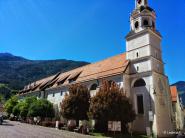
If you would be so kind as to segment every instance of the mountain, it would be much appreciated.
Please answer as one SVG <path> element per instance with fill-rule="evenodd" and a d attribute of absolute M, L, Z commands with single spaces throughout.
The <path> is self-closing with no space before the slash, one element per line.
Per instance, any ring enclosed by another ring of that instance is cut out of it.
<path fill-rule="evenodd" d="M 185 93 L 185 81 L 181 81 L 177 82 L 171 86 L 177 86 L 178 91 L 180 92 L 184 91 Z"/>
<path fill-rule="evenodd" d="M 6 84 L 12 89 L 22 89 L 24 86 L 25 85 L 29 83 L 57 73 L 58 72 L 64 72 L 82 66 L 89 64 L 88 62 L 76 61 L 68 60 L 64 59 L 56 60 L 30 60 L 22 57 L 11 55 L 13 54 L 7 53 L 0 53 L 0 83 L 2 84 Z"/>

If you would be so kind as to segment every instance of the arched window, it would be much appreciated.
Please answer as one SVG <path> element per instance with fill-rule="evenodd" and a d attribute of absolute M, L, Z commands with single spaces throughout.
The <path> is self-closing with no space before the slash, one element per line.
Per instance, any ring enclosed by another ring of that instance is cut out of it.
<path fill-rule="evenodd" d="M 135 23 L 135 29 L 138 29 L 139 25 L 139 22 L 137 20 Z"/>
<path fill-rule="evenodd" d="M 144 80 L 143 79 L 139 79 L 135 81 L 137 82 L 134 83 L 134 87 L 141 87 L 146 86 L 146 84 Z"/>
<path fill-rule="evenodd" d="M 149 24 L 148 20 L 146 18 L 143 22 L 144 27 L 145 26 L 148 26 Z"/>
<path fill-rule="evenodd" d="M 97 84 L 93 84 L 90 89 L 91 90 L 96 90 L 98 86 Z"/>

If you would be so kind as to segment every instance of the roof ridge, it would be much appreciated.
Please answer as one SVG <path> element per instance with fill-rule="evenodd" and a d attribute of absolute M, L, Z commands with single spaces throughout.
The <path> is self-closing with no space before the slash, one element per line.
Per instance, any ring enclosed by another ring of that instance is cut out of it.
<path fill-rule="evenodd" d="M 120 54 L 106 58 L 100 61 L 94 62 L 90 64 L 85 65 L 71 70 L 64 72 L 62 73 L 65 73 L 75 70 L 89 66 L 99 63 L 100 63 L 113 58 L 116 57 L 123 55 L 126 55 L 126 53 L 120 53 Z"/>
<path fill-rule="evenodd" d="M 125 53 L 119 53 L 121 54 L 117 54 L 117 55 L 106 58 L 100 61 L 95 62 L 90 64 L 79 67 L 74 69 L 63 72 L 60 71 L 61 73 L 59 76 L 63 74 L 66 74 L 72 72 L 76 70 L 78 71 L 78 70 L 82 69 L 83 72 L 83 68 L 88 68 L 86 67 L 90 66 L 100 63 L 104 62 L 113 58 L 115 58 L 119 56 L 123 56 L 127 54 Z M 29 84 L 25 86 L 30 86 L 31 84 L 41 82 L 41 81 L 45 81 L 50 78 L 52 79 L 52 77 L 56 76 L 57 72 L 56 74 L 54 74 L 50 76 L 40 79 L 30 83 L 30 84 Z"/>

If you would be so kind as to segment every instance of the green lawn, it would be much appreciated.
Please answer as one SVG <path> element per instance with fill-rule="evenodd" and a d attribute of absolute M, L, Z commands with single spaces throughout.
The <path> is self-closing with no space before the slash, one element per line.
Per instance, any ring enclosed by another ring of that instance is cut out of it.
<path fill-rule="evenodd" d="M 111 137 L 112 138 L 149 138 L 147 136 L 141 135 L 134 135 L 131 137 L 130 135 L 116 134 L 117 135 L 110 134 L 96 133 L 91 133 L 91 135 L 96 137 L 99 138 Z"/>

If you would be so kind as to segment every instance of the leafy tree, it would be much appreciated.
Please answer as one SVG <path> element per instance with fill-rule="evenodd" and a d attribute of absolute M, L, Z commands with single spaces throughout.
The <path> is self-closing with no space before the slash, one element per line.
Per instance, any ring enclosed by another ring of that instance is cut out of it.
<path fill-rule="evenodd" d="M 20 110 L 20 116 L 24 118 L 27 117 L 29 110 L 29 109 L 31 105 L 32 104 L 36 102 L 37 102 L 37 98 L 35 97 L 26 97 L 24 100 Z"/>
<path fill-rule="evenodd" d="M 18 98 L 15 96 L 12 97 L 6 102 L 4 108 L 5 106 L 5 111 L 9 114 L 11 114 L 13 112 L 13 108 L 18 104 Z"/>
<path fill-rule="evenodd" d="M 28 115 L 30 117 L 34 117 L 38 116 L 42 118 L 47 117 L 54 117 L 54 111 L 53 106 L 48 100 L 44 99 L 38 99 L 38 100 L 32 103 L 29 108 Z"/>
<path fill-rule="evenodd" d="M 7 86 L 9 85 L 4 84 L 0 84 L 0 93 L 4 98 L 6 100 L 10 98 L 11 96 L 11 89 Z"/>
<path fill-rule="evenodd" d="M 79 84 L 74 84 L 76 85 L 71 85 L 69 88 L 69 93 L 65 95 L 65 96 L 62 102 L 61 107 L 61 112 L 64 118 L 65 117 L 67 119 L 84 120 L 87 120 L 88 118 L 87 113 L 89 109 L 90 103 L 90 94 L 88 90 L 89 89 L 84 86 Z"/>
<path fill-rule="evenodd" d="M 93 118 L 98 121 L 97 125 L 97 129 L 101 131 L 107 131 L 108 123 L 108 121 L 121 121 L 122 123 L 122 130 L 126 128 L 126 124 L 133 121 L 135 118 L 135 114 L 131 105 L 128 98 L 127 98 L 123 92 L 123 91 L 117 84 L 113 82 L 111 83 L 108 81 L 103 81 L 99 91 L 97 93 L 91 100 L 90 108 L 90 112 Z"/>
<path fill-rule="evenodd" d="M 13 113 L 15 116 L 19 116 L 19 115 L 23 118 L 27 117 L 27 116 L 29 109 L 30 105 L 37 101 L 37 98 L 35 97 L 26 97 L 24 100 L 20 101 L 19 102 L 13 109 Z"/>
<path fill-rule="evenodd" d="M 13 115 L 18 116 L 19 116 L 21 111 L 21 107 L 23 106 L 23 102 L 22 101 L 20 102 L 15 106 L 14 106 L 12 111 Z"/>

